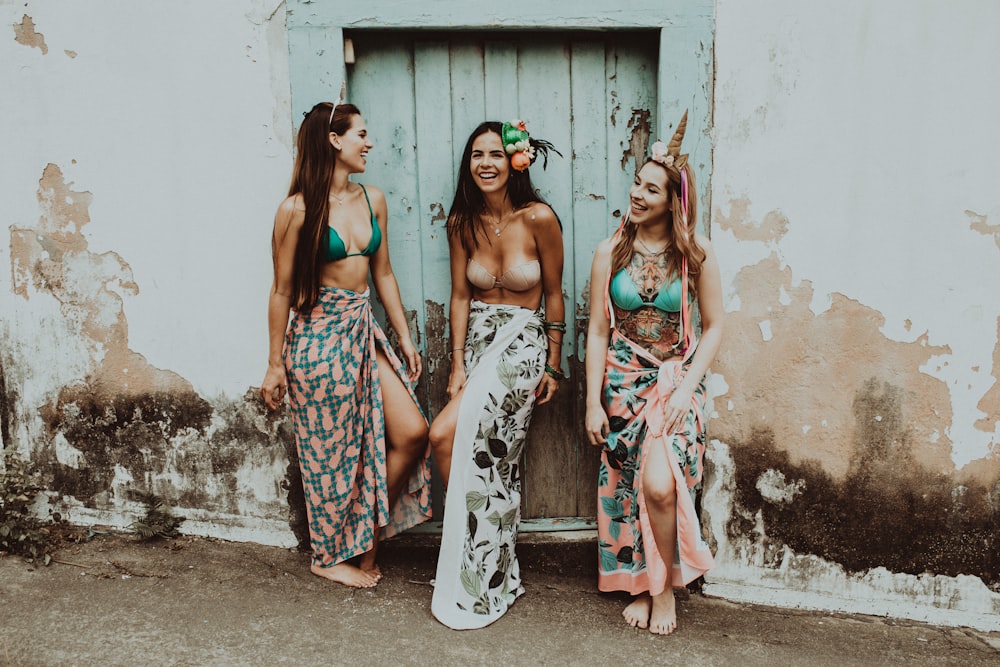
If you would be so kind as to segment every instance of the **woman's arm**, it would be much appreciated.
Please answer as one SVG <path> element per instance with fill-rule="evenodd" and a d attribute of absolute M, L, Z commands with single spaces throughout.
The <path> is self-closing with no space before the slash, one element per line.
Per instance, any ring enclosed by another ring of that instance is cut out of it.
<path fill-rule="evenodd" d="M 698 280 L 698 303 L 701 316 L 702 334 L 683 381 L 677 387 L 667 404 L 665 416 L 665 426 L 668 432 L 672 432 L 681 425 L 690 407 L 691 398 L 714 359 L 721 344 L 723 333 L 724 310 L 719 265 L 710 241 L 706 238 L 698 235 L 696 241 L 706 254 Z"/>
<path fill-rule="evenodd" d="M 464 387 L 466 380 L 466 373 L 464 363 L 464 353 L 472 294 L 466 275 L 468 256 L 458 236 L 449 235 L 449 243 L 451 282 L 451 293 L 449 311 L 450 345 L 451 368 L 447 391 L 449 399 L 454 398 Z"/>
<path fill-rule="evenodd" d="M 545 311 L 545 318 L 547 322 L 565 323 L 565 305 L 562 288 L 562 276 L 564 259 L 562 234 L 557 217 L 549 206 L 542 204 L 534 204 L 531 209 L 531 226 L 539 256 Z M 557 373 L 561 373 L 561 354 L 564 331 L 548 328 L 545 332 L 548 338 L 547 366 Z M 546 371 L 536 391 L 538 398 L 535 405 L 541 405 L 551 400 L 558 388 L 558 379 Z"/>
<path fill-rule="evenodd" d="M 407 365 L 407 373 L 410 381 L 415 382 L 422 372 L 422 360 L 412 341 L 401 299 L 397 282 L 391 265 L 388 244 L 387 207 L 384 195 L 379 188 L 368 185 L 367 189 L 382 237 L 382 242 L 375 254 L 371 259 L 370 268 L 373 284 L 385 310 L 388 323 L 397 334 L 401 352 Z"/>
<path fill-rule="evenodd" d="M 604 303 L 605 283 L 608 279 L 613 243 L 612 239 L 606 239 L 599 244 L 593 259 L 590 281 L 590 302 L 585 364 L 586 374 L 586 409 L 585 426 L 589 440 L 592 445 L 600 445 L 605 443 L 609 428 L 607 415 L 602 403 L 602 393 L 610 334 L 610 322 Z"/>
<path fill-rule="evenodd" d="M 261 388 L 261 395 L 269 409 L 276 409 L 284 398 L 286 390 L 286 380 L 282 352 L 291 304 L 294 259 L 299 233 L 304 221 L 305 209 L 300 197 L 293 196 L 285 199 L 279 207 L 275 217 L 272 240 L 273 278 L 267 309 L 269 349 L 268 354 L 268 366 Z"/>

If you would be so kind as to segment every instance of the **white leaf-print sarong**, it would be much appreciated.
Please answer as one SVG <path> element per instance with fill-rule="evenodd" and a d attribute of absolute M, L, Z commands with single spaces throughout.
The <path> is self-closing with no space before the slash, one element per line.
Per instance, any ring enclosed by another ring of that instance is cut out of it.
<path fill-rule="evenodd" d="M 457 420 L 441 545 L 431 612 L 442 623 L 454 629 L 482 628 L 498 619 L 523 592 L 515 550 L 517 528 L 520 517 L 521 455 L 547 352 L 542 313 L 510 305 L 495 305 L 472 301 L 466 343 L 467 379 Z"/>

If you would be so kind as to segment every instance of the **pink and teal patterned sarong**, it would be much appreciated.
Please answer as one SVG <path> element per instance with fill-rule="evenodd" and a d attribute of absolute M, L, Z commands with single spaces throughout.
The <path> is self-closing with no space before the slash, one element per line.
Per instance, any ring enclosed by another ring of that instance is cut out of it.
<path fill-rule="evenodd" d="M 694 394 L 682 428 L 672 435 L 664 430 L 664 406 L 685 375 L 696 345 L 691 326 L 691 305 L 687 297 L 687 270 L 684 262 L 682 274 L 684 310 L 681 315 L 686 354 L 683 359 L 658 361 L 615 328 L 614 313 L 605 284 L 605 304 L 610 320 L 611 332 L 602 397 L 609 420 L 609 430 L 598 473 L 598 586 L 600 591 L 626 591 L 634 595 L 645 592 L 658 596 L 669 586 L 683 587 L 709 570 L 715 564 L 711 552 L 703 539 L 694 501 L 701 480 L 706 440 L 706 385 L 703 377 Z M 677 552 L 670 555 L 670 568 L 656 546 L 643 494 L 642 481 L 645 460 L 651 447 L 665 447 L 677 490 Z"/>
<path fill-rule="evenodd" d="M 376 360 L 377 349 L 382 351 L 418 406 L 417 399 L 406 377 L 403 366 L 372 313 L 368 290 L 361 292 L 323 286 L 318 303 L 308 315 L 294 313 L 285 338 L 284 357 L 293 425 L 297 444 L 311 538 L 313 564 L 328 567 L 369 551 L 374 545 L 378 528 L 386 538 L 431 518 L 429 448 L 404 487 L 391 513 L 387 495 L 385 430 L 382 395 Z"/>

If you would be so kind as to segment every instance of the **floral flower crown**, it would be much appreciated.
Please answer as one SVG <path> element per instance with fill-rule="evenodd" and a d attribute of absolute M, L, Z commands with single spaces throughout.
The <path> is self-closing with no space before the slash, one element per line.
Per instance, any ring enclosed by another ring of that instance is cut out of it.
<path fill-rule="evenodd" d="M 536 160 L 536 151 L 543 156 L 543 168 L 547 167 L 548 151 L 552 151 L 561 156 L 563 155 L 548 141 L 530 138 L 524 120 L 519 119 L 509 122 L 502 123 L 501 138 L 505 151 L 510 157 L 510 163 L 512 168 L 520 172 L 524 171 Z"/>

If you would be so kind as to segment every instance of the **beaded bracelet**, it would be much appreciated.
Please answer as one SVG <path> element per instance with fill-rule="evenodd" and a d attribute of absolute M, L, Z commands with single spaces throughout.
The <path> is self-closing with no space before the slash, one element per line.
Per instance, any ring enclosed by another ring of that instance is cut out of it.
<path fill-rule="evenodd" d="M 552 377 L 557 380 L 562 380 L 566 379 L 565 374 L 546 363 L 545 368 L 545 372 L 549 374 Z"/>

